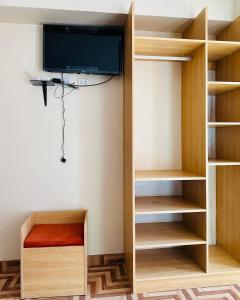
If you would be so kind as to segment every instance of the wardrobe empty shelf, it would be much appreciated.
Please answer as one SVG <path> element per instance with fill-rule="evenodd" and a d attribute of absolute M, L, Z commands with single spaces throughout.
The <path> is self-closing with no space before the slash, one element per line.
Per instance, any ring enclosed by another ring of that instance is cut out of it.
<path fill-rule="evenodd" d="M 223 249 L 220 247 L 216 245 L 211 245 L 213 246 L 209 246 L 209 273 L 219 273 L 217 274 L 226 273 L 239 273 L 240 271 L 240 263 L 231 256 Z"/>
<path fill-rule="evenodd" d="M 209 159 L 208 161 L 208 165 L 211 166 L 229 166 L 240 165 L 240 161 L 233 161 L 218 159 Z"/>
<path fill-rule="evenodd" d="M 229 82 L 213 81 L 209 81 L 208 84 L 208 91 L 209 95 L 215 95 L 226 92 L 239 88 L 240 88 L 240 82 Z"/>
<path fill-rule="evenodd" d="M 193 245 L 206 244 L 206 241 L 204 240 L 195 233 L 191 231 L 181 222 L 163 222 L 159 223 L 136 223 L 136 234 L 135 249 L 138 250 L 159 248 L 164 247 L 168 247 L 189 245 Z"/>
<path fill-rule="evenodd" d="M 240 122 L 208 122 L 208 127 L 223 127 L 236 126 L 240 126 Z"/>
<path fill-rule="evenodd" d="M 135 173 L 135 180 L 138 181 L 150 181 L 169 180 L 205 180 L 205 177 L 197 175 L 187 171 L 181 170 L 137 170 Z"/>
<path fill-rule="evenodd" d="M 186 56 L 190 55 L 192 51 L 193 51 L 200 46 L 204 44 L 204 41 L 200 40 L 192 40 L 172 38 L 150 37 L 139 36 L 135 36 L 135 54 L 139 55 L 162 56 Z"/>
<path fill-rule="evenodd" d="M 198 276 L 204 274 L 204 272 L 198 264 L 193 260 L 189 254 L 185 253 L 185 251 L 181 248 L 170 248 L 150 250 L 136 251 L 136 281 L 154 280 L 167 278 L 168 279 L 191 276 Z"/>
<path fill-rule="evenodd" d="M 239 50 L 240 50 L 240 42 L 219 41 L 208 41 L 208 61 L 211 62 L 215 62 L 222 59 L 231 54 Z"/>
<path fill-rule="evenodd" d="M 171 213 L 183 213 L 200 212 L 204 212 L 207 210 L 205 209 L 200 207 L 196 204 L 188 200 L 181 196 L 151 196 L 147 197 L 137 197 L 136 199 L 135 210 L 136 215 L 152 214 Z"/>

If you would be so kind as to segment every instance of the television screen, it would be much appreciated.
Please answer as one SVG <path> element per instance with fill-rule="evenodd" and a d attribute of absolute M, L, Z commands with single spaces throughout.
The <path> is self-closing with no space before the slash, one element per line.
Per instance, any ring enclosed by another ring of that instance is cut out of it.
<path fill-rule="evenodd" d="M 122 73 L 123 45 L 123 31 L 122 27 L 109 26 L 95 27 L 72 26 L 60 25 L 43 25 L 43 70 L 51 72 L 78 73 L 99 74 L 106 74 L 113 75 Z"/>

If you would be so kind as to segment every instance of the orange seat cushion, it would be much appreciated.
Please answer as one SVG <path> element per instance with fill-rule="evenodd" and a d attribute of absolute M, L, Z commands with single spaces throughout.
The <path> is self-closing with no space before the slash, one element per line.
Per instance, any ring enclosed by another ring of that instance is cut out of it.
<path fill-rule="evenodd" d="M 24 248 L 44 247 L 67 246 L 77 246 L 84 245 L 84 224 L 80 223 L 75 223 L 71 224 L 40 224 L 34 225 L 26 238 L 24 242 Z"/>

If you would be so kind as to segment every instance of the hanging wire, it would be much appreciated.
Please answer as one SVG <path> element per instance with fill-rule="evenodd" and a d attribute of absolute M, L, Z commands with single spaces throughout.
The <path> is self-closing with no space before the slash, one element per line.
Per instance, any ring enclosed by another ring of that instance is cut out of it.
<path fill-rule="evenodd" d="M 61 78 L 62 84 L 61 82 L 62 90 L 61 98 L 62 110 L 62 145 L 61 143 L 62 155 L 61 162 L 66 163 L 65 152 L 65 127 L 66 123 L 65 114 L 66 111 L 65 106 L 64 96 L 66 96 L 65 93 L 65 89 L 63 77 L 63 73 L 61 73 Z"/>
<path fill-rule="evenodd" d="M 65 115 L 66 111 L 65 106 L 65 102 L 64 97 L 68 96 L 70 94 L 75 90 L 79 90 L 79 88 L 84 87 L 91 87 L 100 85 L 104 84 L 108 82 L 114 77 L 113 75 L 104 81 L 98 83 L 82 85 L 74 84 L 67 84 L 64 82 L 63 73 L 61 73 L 61 83 L 58 84 L 54 92 L 54 97 L 58 99 L 61 99 L 62 119 L 62 136 L 61 149 L 62 155 L 61 159 L 60 159 L 62 163 L 66 163 L 67 159 L 65 157 L 65 134 L 66 120 Z M 57 96 L 57 92 L 60 86 L 61 86 L 62 90 L 62 92 L 60 96 Z M 65 88 L 71 88 L 71 90 L 67 93 L 65 95 Z"/>

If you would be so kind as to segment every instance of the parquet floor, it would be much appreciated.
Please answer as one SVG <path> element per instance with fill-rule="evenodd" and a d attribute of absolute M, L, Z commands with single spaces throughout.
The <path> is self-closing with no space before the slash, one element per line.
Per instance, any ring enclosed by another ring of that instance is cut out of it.
<path fill-rule="evenodd" d="M 210 287 L 194 289 L 188 289 L 155 293 L 147 293 L 135 295 L 130 295 L 129 283 L 122 255 L 104 255 L 98 256 L 90 257 L 89 262 L 90 267 L 88 277 L 88 296 L 60 297 L 51 298 L 51 300 L 88 300 L 96 298 L 103 300 L 172 300 L 240 300 L 240 285 L 238 284 L 227 286 Z M 0 299 L 11 300 L 20 300 L 20 286 L 19 261 L 10 261 L 8 262 L 0 262 Z M 42 298 L 37 300 L 44 300 Z"/>

